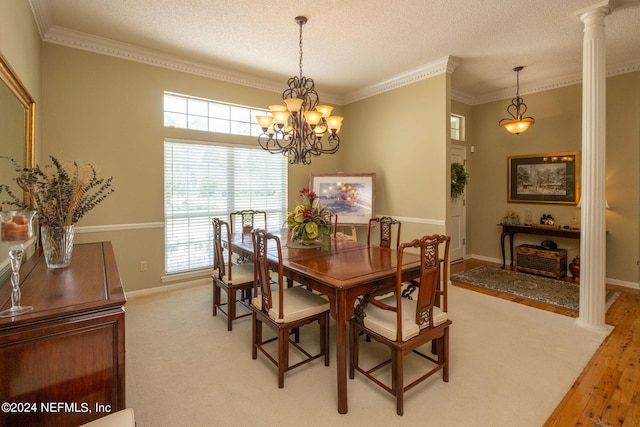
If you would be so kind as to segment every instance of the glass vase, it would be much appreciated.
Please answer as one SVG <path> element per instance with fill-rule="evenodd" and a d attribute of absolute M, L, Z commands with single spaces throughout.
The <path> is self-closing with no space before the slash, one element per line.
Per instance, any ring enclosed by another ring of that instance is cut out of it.
<path fill-rule="evenodd" d="M 33 306 L 21 306 L 20 276 L 19 272 L 24 254 L 24 243 L 33 236 L 32 221 L 36 211 L 28 210 L 20 210 L 18 211 L 12 211 L 0 212 L 2 222 L 0 232 L 1 240 L 9 245 L 9 256 L 12 270 L 11 281 L 12 288 L 11 293 L 11 307 L 1 312 L 0 317 L 11 317 L 19 315 L 32 310 Z"/>
<path fill-rule="evenodd" d="M 51 269 L 64 268 L 69 266 L 71 262 L 73 248 L 74 230 L 74 225 L 60 227 L 54 226 L 41 226 L 41 237 L 42 245 L 47 267 Z"/>

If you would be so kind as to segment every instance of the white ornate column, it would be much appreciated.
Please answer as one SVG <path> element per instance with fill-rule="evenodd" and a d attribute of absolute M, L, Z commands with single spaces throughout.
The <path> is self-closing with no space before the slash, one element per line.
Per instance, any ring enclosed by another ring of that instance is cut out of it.
<path fill-rule="evenodd" d="M 606 73 L 605 50 L 605 16 L 611 13 L 612 8 L 607 0 L 575 13 L 584 25 L 583 55 L 582 145 L 581 200 L 580 283 L 579 316 L 576 323 L 581 326 L 601 330 L 610 330 L 605 321 L 606 289 L 605 285 L 606 267 L 605 175 L 606 137 Z"/>

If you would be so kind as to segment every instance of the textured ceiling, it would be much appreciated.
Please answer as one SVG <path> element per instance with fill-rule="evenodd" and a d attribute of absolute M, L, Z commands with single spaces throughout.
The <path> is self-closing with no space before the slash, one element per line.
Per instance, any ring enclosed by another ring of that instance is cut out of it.
<path fill-rule="evenodd" d="M 526 67 L 520 74 L 521 94 L 581 81 L 583 26 L 574 12 L 597 3 L 593 0 L 394 0 L 80 0 L 30 0 L 42 36 L 45 41 L 86 48 L 109 44 L 109 54 L 120 52 L 154 53 L 163 57 L 214 68 L 240 77 L 243 83 L 284 88 L 287 78 L 298 74 L 298 27 L 294 20 L 297 15 L 307 16 L 309 21 L 303 28 L 303 72 L 314 80 L 322 97 L 345 101 L 353 98 L 353 94 L 448 56 L 457 57 L 461 62 L 452 75 L 452 87 L 458 98 L 476 104 L 515 95 L 515 66 L 522 65 Z M 610 0 L 615 9 L 605 20 L 607 71 L 613 74 L 640 70 L 640 0 Z"/>

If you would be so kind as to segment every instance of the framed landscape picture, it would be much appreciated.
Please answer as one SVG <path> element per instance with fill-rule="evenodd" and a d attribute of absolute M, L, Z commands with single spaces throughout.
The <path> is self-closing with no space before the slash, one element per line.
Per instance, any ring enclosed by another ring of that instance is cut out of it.
<path fill-rule="evenodd" d="M 369 219 L 375 216 L 375 174 L 371 173 L 365 174 L 348 174 L 338 173 L 336 174 L 313 174 L 310 178 L 310 187 L 318 196 L 321 204 L 338 216 L 339 225 L 358 224 L 368 224 Z"/>
<path fill-rule="evenodd" d="M 560 152 L 553 153 L 508 157 L 508 202 L 527 203 L 578 204 L 580 195 L 580 158 L 578 152 Z"/>

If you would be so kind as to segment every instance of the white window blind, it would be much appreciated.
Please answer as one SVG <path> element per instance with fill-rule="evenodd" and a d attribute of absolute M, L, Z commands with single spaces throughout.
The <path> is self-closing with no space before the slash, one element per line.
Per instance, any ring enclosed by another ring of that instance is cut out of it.
<path fill-rule="evenodd" d="M 229 212 L 245 209 L 263 210 L 267 212 L 268 230 L 277 230 L 281 228 L 286 217 L 287 205 L 287 160 L 285 156 L 271 154 L 258 148 L 167 140 L 164 144 L 165 270 L 168 274 L 208 268 L 212 265 L 212 234 L 211 219 L 216 217 L 229 221 Z"/>

